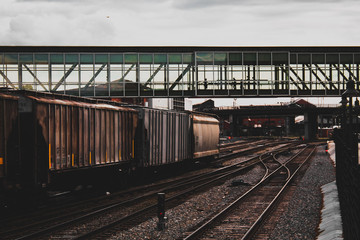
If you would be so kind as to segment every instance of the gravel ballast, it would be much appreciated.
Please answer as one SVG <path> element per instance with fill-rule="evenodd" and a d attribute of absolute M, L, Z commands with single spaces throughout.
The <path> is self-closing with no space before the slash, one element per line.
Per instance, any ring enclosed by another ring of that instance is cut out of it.
<path fill-rule="evenodd" d="M 316 239 L 318 226 L 320 221 L 320 213 L 322 206 L 322 199 L 321 186 L 335 180 L 335 171 L 333 165 L 324 150 L 323 146 L 317 148 L 317 151 L 308 169 L 294 193 L 287 210 L 280 219 L 271 235 L 270 239 Z M 231 185 L 232 180 L 228 180 L 224 184 L 214 187 L 205 193 L 199 194 L 175 208 L 167 210 L 165 215 L 168 217 L 167 228 L 163 231 L 157 231 L 157 222 L 156 213 L 154 213 L 154 217 L 143 223 L 126 231 L 116 233 L 110 239 L 176 239 L 181 238 L 182 234 L 187 230 L 202 223 L 207 216 L 211 215 L 216 211 L 223 208 L 229 202 L 236 198 L 250 187 L 245 184 L 233 187 Z M 252 169 L 245 177 L 237 177 L 237 179 L 243 179 L 246 183 L 255 184 L 263 174 L 263 169 L 259 168 Z"/>
<path fill-rule="evenodd" d="M 271 235 L 270 239 L 316 239 L 318 226 L 320 221 L 320 214 L 322 206 L 323 197 L 321 191 L 321 186 L 331 182 L 335 180 L 335 170 L 329 156 L 325 153 L 324 146 L 319 146 L 315 155 L 312 159 L 312 161 L 307 171 L 296 189 L 292 198 L 289 204 L 288 210 L 283 214 Z"/>

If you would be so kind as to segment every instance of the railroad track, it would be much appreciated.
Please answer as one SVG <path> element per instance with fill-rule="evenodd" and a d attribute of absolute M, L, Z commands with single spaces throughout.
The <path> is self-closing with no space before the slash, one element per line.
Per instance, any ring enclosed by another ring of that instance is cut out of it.
<path fill-rule="evenodd" d="M 233 142 L 220 144 L 220 152 L 230 152 L 234 150 L 237 150 L 240 146 L 243 148 L 247 148 L 252 146 L 255 144 L 263 144 L 270 141 L 264 139 L 253 139 L 249 140 L 240 140 Z"/>
<path fill-rule="evenodd" d="M 156 200 L 151 199 L 139 204 L 135 204 L 136 201 L 140 201 L 155 195 L 158 191 L 167 192 L 170 196 L 167 201 L 173 201 L 175 205 L 182 201 L 180 196 L 186 196 L 189 192 L 193 192 L 197 189 L 191 187 L 190 191 L 188 186 L 197 185 L 199 189 L 214 182 L 218 181 L 239 171 L 240 164 L 233 165 L 218 169 L 210 173 L 206 173 L 193 177 L 189 177 L 185 179 L 171 181 L 158 186 L 154 190 L 133 198 L 116 203 L 107 204 L 93 209 L 88 209 L 57 217 L 50 220 L 45 220 L 31 225 L 25 226 L 21 231 L 22 235 L 19 237 L 19 229 L 12 230 L 17 234 L 11 236 L 11 232 L 1 232 L 0 234 L 5 236 L 9 239 L 13 238 L 17 239 L 40 238 L 44 237 L 61 229 L 68 228 L 75 223 L 84 221 L 89 222 L 93 221 L 98 222 L 98 215 L 106 215 L 101 218 L 107 220 L 102 220 L 105 224 L 101 227 L 95 224 L 93 228 L 89 223 L 87 229 L 87 233 L 81 233 L 79 237 L 85 239 L 120 224 L 117 230 L 123 229 L 142 221 L 147 216 L 155 214 L 153 210 L 156 206 Z M 113 214 L 114 210 L 121 207 L 128 208 L 127 212 L 122 212 L 118 214 Z M 70 235 L 75 236 L 79 235 L 72 232 L 60 232 L 58 236 Z M 241 163 L 244 169 L 246 164 L 251 165 L 255 158 Z M 138 216 L 139 214 L 143 216 L 141 220 Z M 188 188 L 188 191 L 181 190 Z M 88 220 L 92 218 L 94 220 Z M 142 210 L 136 211 L 138 209 Z"/>
<path fill-rule="evenodd" d="M 231 203 L 214 216 L 206 221 L 200 226 L 186 233 L 182 238 L 187 240 L 192 239 L 222 239 L 225 235 L 227 239 L 249 239 L 258 233 L 256 239 L 267 239 L 269 231 L 257 232 L 264 223 L 271 211 L 276 205 L 282 195 L 302 166 L 310 157 L 316 148 L 307 146 L 303 150 L 293 157 L 292 157 L 284 163 L 278 161 L 275 156 L 269 163 L 264 158 L 262 161 L 267 171 L 261 181 L 250 189 L 244 194 Z M 274 161 L 278 163 L 278 167 L 274 168 Z"/>

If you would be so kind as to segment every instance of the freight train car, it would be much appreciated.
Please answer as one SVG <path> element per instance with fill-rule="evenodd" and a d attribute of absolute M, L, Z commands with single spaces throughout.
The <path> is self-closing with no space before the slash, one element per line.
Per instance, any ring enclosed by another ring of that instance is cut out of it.
<path fill-rule="evenodd" d="M 97 104 L 65 99 L 59 99 L 43 96 L 35 96 L 24 94 L 19 94 L 20 109 L 14 104 L 9 112 L 18 112 L 17 120 L 19 123 L 18 134 L 12 126 L 10 130 L 19 141 L 19 164 L 15 167 L 13 161 L 8 161 L 6 166 L 13 169 L 13 175 L 20 176 L 6 187 L 10 188 L 29 189 L 37 186 L 44 187 L 53 183 L 63 186 L 75 185 L 80 181 L 86 182 L 90 180 L 100 182 L 109 176 L 118 174 L 120 169 L 129 169 L 133 163 L 134 153 L 134 140 L 137 121 L 137 111 L 133 109 L 105 104 Z M 8 179 L 14 179 L 10 175 Z"/>
<path fill-rule="evenodd" d="M 11 183 L 16 183 L 16 178 L 18 175 L 16 171 L 17 167 L 20 163 L 19 158 L 19 140 L 17 132 L 18 130 L 18 109 L 19 97 L 0 93 L 0 193 L 11 186 L 15 186 Z"/>
<path fill-rule="evenodd" d="M 136 135 L 136 146 L 137 148 L 135 157 L 139 167 L 149 167 L 160 166 L 190 160 L 209 157 L 213 157 L 219 153 L 218 145 L 219 143 L 219 120 L 213 116 L 190 112 L 178 112 L 166 110 L 143 108 L 138 108 L 139 112 L 139 120 L 138 129 Z"/>
<path fill-rule="evenodd" d="M 219 120 L 212 116 L 195 113 L 192 113 L 192 125 L 193 131 L 192 129 L 193 143 L 193 159 L 201 158 L 218 155 L 219 151 L 218 147 L 219 143 L 219 135 L 220 131 L 219 126 Z"/>
<path fill-rule="evenodd" d="M 136 136 L 136 159 L 138 167 L 150 167 L 164 165 L 173 163 L 177 163 L 182 161 L 191 159 L 192 155 L 191 140 L 191 121 L 190 114 L 185 112 L 178 112 L 165 110 L 145 108 L 137 108 L 139 111 L 139 121 Z"/>
<path fill-rule="evenodd" d="M 117 103 L 50 94 L 21 91 L 9 91 L 0 96 L 2 103 L 0 107 L 1 120 L 0 164 L 0 176 L 3 187 L 0 189 L 25 189 L 54 187 L 58 189 L 62 187 L 67 188 L 84 183 L 99 184 L 118 180 L 118 177 L 127 176 L 129 171 L 139 168 L 143 169 L 153 167 L 157 167 L 206 158 L 210 158 L 219 153 L 218 147 L 219 139 L 219 122 L 216 117 L 199 113 L 162 110 L 131 106 L 121 106 Z"/>

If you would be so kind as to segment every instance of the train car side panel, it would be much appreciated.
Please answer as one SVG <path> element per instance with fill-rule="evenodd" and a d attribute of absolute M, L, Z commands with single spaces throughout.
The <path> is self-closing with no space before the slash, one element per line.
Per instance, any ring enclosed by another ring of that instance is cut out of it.
<path fill-rule="evenodd" d="M 3 187 L 7 188 L 11 186 L 16 180 L 16 168 L 19 163 L 19 155 L 18 151 L 19 145 L 19 140 L 17 136 L 19 120 L 18 119 L 18 97 L 16 97 L 4 94 L 0 94 L 0 185 L 3 181 Z"/>
<path fill-rule="evenodd" d="M 213 117 L 196 114 L 193 114 L 193 131 L 194 151 L 193 158 L 199 158 L 214 155 L 219 153 L 218 145 L 219 143 L 219 121 Z"/>
<path fill-rule="evenodd" d="M 99 164 L 101 163 L 100 159 L 101 159 L 101 122 L 101 115 L 100 110 L 96 109 L 94 109 L 95 117 L 95 122 L 93 132 L 94 130 L 95 140 L 95 144 L 94 148 L 95 154 L 94 153 L 95 160 L 94 164 Z"/>
<path fill-rule="evenodd" d="M 83 129 L 83 144 L 84 148 L 83 152 L 84 166 L 88 166 L 90 165 L 89 154 L 89 119 L 90 121 L 89 114 L 89 109 L 87 108 L 83 108 L 83 122 L 84 120 Z"/>
<path fill-rule="evenodd" d="M 138 160 L 138 167 L 144 167 L 159 166 L 191 159 L 192 155 L 190 145 L 190 115 L 187 113 L 181 113 L 164 110 L 143 108 L 139 108 L 139 125 L 137 129 L 136 139 L 137 141 L 136 159 Z"/>

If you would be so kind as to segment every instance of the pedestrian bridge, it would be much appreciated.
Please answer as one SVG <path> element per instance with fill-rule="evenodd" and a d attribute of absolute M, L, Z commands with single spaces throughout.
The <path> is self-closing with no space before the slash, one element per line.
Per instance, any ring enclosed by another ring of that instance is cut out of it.
<path fill-rule="evenodd" d="M 0 87 L 62 93 L 80 96 L 117 98 L 132 97 L 279 97 L 341 96 L 346 87 L 346 83 L 351 79 L 355 81 L 355 87 L 359 90 L 359 79 L 360 47 L 62 47 L 58 46 L 54 47 L 0 46 Z"/>

